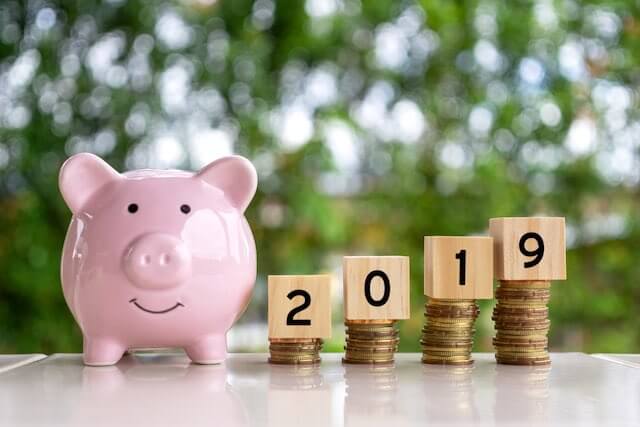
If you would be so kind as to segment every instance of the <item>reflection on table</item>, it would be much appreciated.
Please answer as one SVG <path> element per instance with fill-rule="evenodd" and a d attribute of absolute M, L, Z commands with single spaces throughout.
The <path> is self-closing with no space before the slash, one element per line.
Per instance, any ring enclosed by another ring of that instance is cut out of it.
<path fill-rule="evenodd" d="M 125 357 L 118 365 L 107 367 L 84 367 L 80 355 L 58 355 L 0 374 L 0 425 L 16 427 L 37 425 L 106 426 L 265 426 L 278 427 L 299 426 L 394 427 L 440 425 L 640 425 L 640 370 L 578 353 L 552 354 L 552 366 L 537 367 L 496 365 L 492 354 L 475 354 L 473 366 L 457 367 L 422 365 L 418 354 L 397 354 L 395 364 L 386 366 L 342 365 L 341 354 L 322 354 L 323 362 L 318 366 L 281 366 L 267 364 L 267 354 L 234 354 L 222 365 L 208 366 L 192 365 L 183 353 L 136 353 Z"/>

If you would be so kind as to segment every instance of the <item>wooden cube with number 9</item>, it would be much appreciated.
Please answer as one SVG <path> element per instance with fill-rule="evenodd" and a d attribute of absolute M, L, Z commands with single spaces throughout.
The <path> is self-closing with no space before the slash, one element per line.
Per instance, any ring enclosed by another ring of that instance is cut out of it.
<path fill-rule="evenodd" d="M 269 275 L 268 280 L 268 322 L 269 338 L 331 338 L 331 275 Z"/>
<path fill-rule="evenodd" d="M 565 218 L 559 217 L 517 217 L 515 218 L 494 218 L 490 220 L 490 233 L 494 239 L 495 257 L 495 275 L 498 280 L 566 280 Z"/>
<path fill-rule="evenodd" d="M 444 299 L 493 299 L 493 243 L 492 238 L 471 236 L 459 237 L 455 236 L 427 236 L 424 242 L 424 260 L 425 264 L 424 279 L 424 292 L 429 298 Z"/>

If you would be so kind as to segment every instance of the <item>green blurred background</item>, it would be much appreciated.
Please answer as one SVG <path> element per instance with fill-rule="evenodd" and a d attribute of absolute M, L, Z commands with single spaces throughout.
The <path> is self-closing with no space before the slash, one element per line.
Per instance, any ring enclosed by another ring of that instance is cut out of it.
<path fill-rule="evenodd" d="M 81 351 L 80 334 L 63 300 L 59 279 L 59 257 L 70 214 L 57 191 L 57 170 L 66 157 L 81 150 L 97 153 L 120 170 L 148 167 L 197 169 L 217 157 L 234 152 L 250 157 L 260 173 L 259 191 L 247 214 L 258 244 L 259 278 L 249 310 L 229 335 L 232 350 L 261 350 L 266 346 L 266 274 L 334 272 L 335 276 L 334 338 L 327 347 L 341 349 L 341 256 L 351 254 L 411 255 L 413 318 L 401 323 L 401 351 L 416 351 L 423 319 L 422 272 L 423 235 L 485 234 L 490 216 L 560 215 L 568 218 L 568 281 L 553 284 L 551 346 L 555 351 L 640 352 L 640 284 L 639 160 L 640 4 L 636 1 L 464 1 L 256 0 L 109 1 L 1 0 L 0 11 L 0 353 Z M 482 302 L 475 349 L 491 350 L 491 301 Z"/>

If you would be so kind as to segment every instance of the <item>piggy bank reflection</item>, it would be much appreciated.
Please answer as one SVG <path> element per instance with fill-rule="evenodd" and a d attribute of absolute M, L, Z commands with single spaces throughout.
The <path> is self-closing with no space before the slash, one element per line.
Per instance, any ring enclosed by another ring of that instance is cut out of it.
<path fill-rule="evenodd" d="M 256 262 L 255 243 L 244 213 L 256 191 L 257 175 L 251 163 L 242 157 L 232 156 L 217 160 L 195 173 L 170 170 L 141 170 L 120 174 L 95 155 L 83 153 L 69 158 L 60 169 L 59 186 L 63 197 L 73 214 L 64 245 L 61 266 L 62 285 L 65 299 L 82 331 L 85 364 L 97 366 L 115 364 L 127 349 L 143 347 L 183 347 L 193 362 L 204 364 L 220 363 L 226 358 L 226 332 L 247 306 L 256 279 Z"/>
<path fill-rule="evenodd" d="M 224 366 L 203 366 L 177 362 L 148 360 L 142 364 L 132 356 L 127 356 L 119 365 L 103 368 L 85 367 L 83 371 L 81 391 L 70 417 L 70 425 L 85 426 L 116 425 L 125 426 L 179 426 L 183 425 L 196 426 L 249 426 L 249 417 L 241 400 L 227 382 L 227 372 Z"/>

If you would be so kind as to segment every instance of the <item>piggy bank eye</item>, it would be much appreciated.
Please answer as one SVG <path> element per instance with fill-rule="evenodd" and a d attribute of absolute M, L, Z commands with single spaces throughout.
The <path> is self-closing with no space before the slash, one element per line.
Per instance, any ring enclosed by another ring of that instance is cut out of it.
<path fill-rule="evenodd" d="M 182 204 L 180 208 L 180 211 L 185 214 L 188 214 L 191 210 L 190 206 L 186 204 Z"/>
<path fill-rule="evenodd" d="M 138 205 L 134 203 L 132 203 L 128 205 L 127 209 L 129 213 L 136 213 L 138 210 Z"/>

